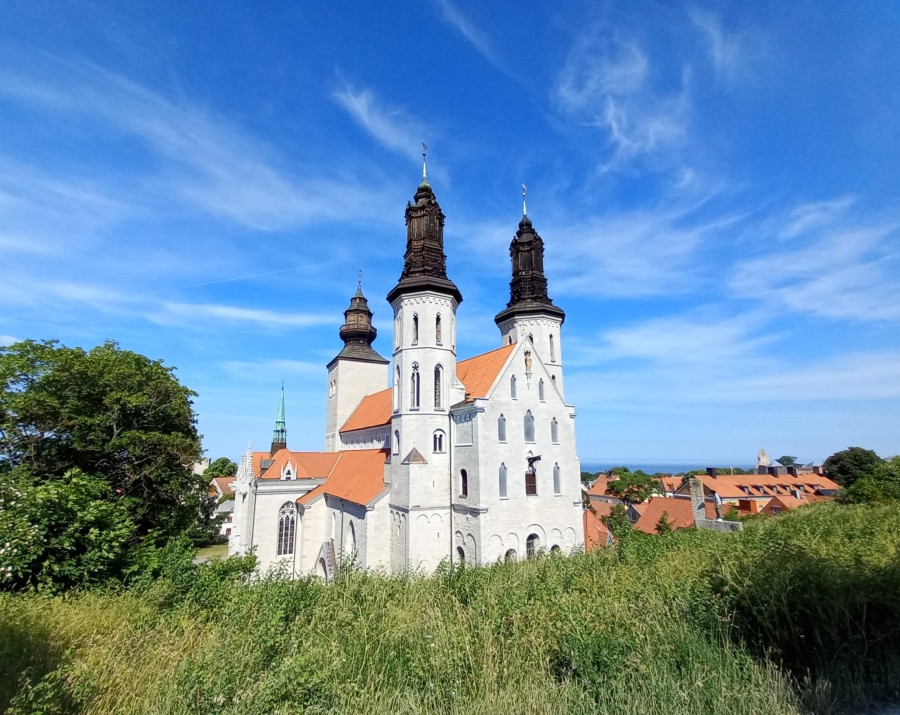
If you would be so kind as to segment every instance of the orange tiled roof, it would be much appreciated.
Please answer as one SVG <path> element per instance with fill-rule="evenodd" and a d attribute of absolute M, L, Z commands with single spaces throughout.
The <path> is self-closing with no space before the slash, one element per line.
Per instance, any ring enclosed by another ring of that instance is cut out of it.
<path fill-rule="evenodd" d="M 585 551 L 589 551 L 607 546 L 611 538 L 611 534 L 605 524 L 603 524 L 599 517 L 589 509 L 583 510 L 583 523 Z"/>
<path fill-rule="evenodd" d="M 325 482 L 298 499 L 298 503 L 307 504 L 322 494 L 326 494 L 362 505 L 366 505 L 385 490 L 384 475 L 384 465 L 388 454 L 387 450 L 348 450 L 334 453 L 337 457 Z"/>
<path fill-rule="evenodd" d="M 810 474 L 802 474 L 796 477 L 786 474 L 776 476 L 751 474 L 749 475 L 720 475 L 713 477 L 706 475 L 698 475 L 707 492 L 714 491 L 724 499 L 745 498 L 770 498 L 778 495 L 791 496 L 792 489 L 798 489 L 803 493 L 814 493 L 817 489 L 837 490 L 840 486 L 825 476 Z M 678 493 L 689 493 L 689 485 L 685 484 Z"/>
<path fill-rule="evenodd" d="M 653 534 L 657 533 L 656 528 L 665 511 L 667 515 L 667 521 L 673 529 L 688 528 L 694 526 L 693 507 L 690 499 L 680 498 L 651 497 L 645 504 L 640 517 L 634 525 L 634 528 L 640 531 Z M 704 503 L 707 519 L 716 519 L 715 504 L 708 501 Z"/>
<path fill-rule="evenodd" d="M 509 356 L 517 345 L 511 344 L 457 363 L 457 377 L 465 386 L 467 400 L 483 397 L 486 395 Z M 340 430 L 342 432 L 375 427 L 388 424 L 391 420 L 392 408 L 392 390 L 390 388 L 365 396 Z"/>
<path fill-rule="evenodd" d="M 517 346 L 513 343 L 457 363 L 457 376 L 465 386 L 467 400 L 485 397 L 510 355 Z"/>
<path fill-rule="evenodd" d="M 761 511 L 765 513 L 774 513 L 775 507 L 780 507 L 782 511 L 786 511 L 810 504 L 805 498 L 798 499 L 792 496 L 786 496 L 780 495 L 772 498 Z"/>
<path fill-rule="evenodd" d="M 392 391 L 390 387 L 384 390 L 365 396 L 340 430 L 342 432 L 368 428 L 384 425 L 391 421 L 392 399 Z"/>
<path fill-rule="evenodd" d="M 607 496 L 607 487 L 612 478 L 605 476 L 598 476 L 590 486 L 587 491 L 589 496 Z"/>
<path fill-rule="evenodd" d="M 600 518 L 611 515 L 613 505 L 606 502 L 592 502 L 590 506 L 591 510 Z"/>
<path fill-rule="evenodd" d="M 276 452 L 274 456 L 270 457 L 269 452 L 252 452 L 252 461 L 253 473 L 263 479 L 280 479 L 283 468 L 290 462 L 293 466 L 295 471 L 292 476 L 297 479 L 324 478 L 332 469 L 339 456 L 339 452 L 293 452 L 287 449 L 281 449 Z M 272 459 L 272 463 L 264 471 L 262 467 L 262 461 Z"/>
<path fill-rule="evenodd" d="M 682 481 L 682 477 L 678 476 L 662 476 L 658 478 L 662 485 L 664 492 L 675 492 L 681 485 Z"/>

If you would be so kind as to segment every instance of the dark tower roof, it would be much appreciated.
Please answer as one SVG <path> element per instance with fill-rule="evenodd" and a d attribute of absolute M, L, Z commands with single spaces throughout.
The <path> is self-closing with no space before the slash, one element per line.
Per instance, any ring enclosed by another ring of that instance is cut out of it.
<path fill-rule="evenodd" d="M 279 405 L 278 415 L 276 419 L 270 451 L 270 456 L 273 456 L 279 449 L 283 449 L 287 447 L 285 411 L 284 389 L 282 385 L 282 390 Z"/>
<path fill-rule="evenodd" d="M 463 300 L 459 288 L 446 276 L 446 258 L 443 247 L 443 230 L 445 217 L 425 176 L 418 187 L 414 197 L 414 201 L 407 204 L 405 215 L 407 230 L 407 243 L 403 271 L 398 283 L 388 294 L 387 299 L 390 303 L 397 297 L 405 293 L 430 290 L 453 296 L 459 304 Z"/>
<path fill-rule="evenodd" d="M 501 311 L 494 320 L 498 324 L 516 315 L 546 315 L 558 318 L 563 321 L 565 317 L 564 311 L 553 303 L 547 293 L 547 281 L 543 268 L 544 245 L 542 239 L 534 229 L 531 220 L 524 213 L 517 231 L 510 245 L 510 254 L 512 266 L 512 278 L 510 284 L 510 299 L 505 310 Z"/>
<path fill-rule="evenodd" d="M 355 294 L 351 299 L 349 307 L 344 311 L 345 322 L 342 326 L 339 333 L 340 337 L 344 342 L 344 346 L 336 358 L 346 358 L 359 361 L 372 362 L 387 364 L 389 361 L 378 354 L 371 346 L 377 335 L 377 330 L 372 324 L 372 314 L 360 285 Z"/>

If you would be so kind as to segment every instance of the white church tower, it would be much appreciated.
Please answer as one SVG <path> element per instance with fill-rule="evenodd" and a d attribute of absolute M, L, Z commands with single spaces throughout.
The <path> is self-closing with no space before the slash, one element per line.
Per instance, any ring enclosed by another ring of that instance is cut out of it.
<path fill-rule="evenodd" d="M 547 282 L 543 268 L 544 248 L 543 241 L 536 231 L 527 215 L 523 188 L 523 216 L 509 249 L 512 265 L 512 278 L 510 284 L 510 300 L 506 308 L 495 317 L 495 321 L 501 332 L 502 345 L 520 342 L 526 338 L 530 338 L 535 350 L 547 368 L 552 382 L 563 396 L 563 367 L 561 349 L 561 328 L 566 314 L 548 297 Z"/>
<path fill-rule="evenodd" d="M 465 389 L 457 378 L 456 333 L 456 311 L 463 298 L 456 285 L 447 278 L 443 239 L 444 216 L 432 190 L 423 167 L 423 178 L 406 210 L 407 242 L 403 271 L 398 283 L 386 296 L 394 311 L 393 382 L 390 461 L 386 467 L 386 481 L 390 482 L 391 560 L 394 570 L 420 569 L 432 570 L 450 554 L 450 505 L 452 501 L 451 464 L 451 425 L 450 406 L 465 399 Z"/>

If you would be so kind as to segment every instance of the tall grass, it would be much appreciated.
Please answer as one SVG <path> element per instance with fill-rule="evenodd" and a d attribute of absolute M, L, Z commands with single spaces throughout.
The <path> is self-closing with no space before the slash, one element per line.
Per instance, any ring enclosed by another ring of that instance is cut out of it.
<path fill-rule="evenodd" d="M 860 509 L 825 505 L 753 524 L 742 535 L 682 532 L 661 537 L 633 534 L 615 549 L 570 557 L 549 557 L 480 569 L 446 570 L 432 576 L 383 576 L 350 572 L 333 584 L 272 578 L 246 585 L 241 562 L 218 562 L 198 567 L 181 562 L 159 581 L 131 591 L 51 598 L 7 595 L 0 599 L 0 707 L 15 713 L 235 713 L 628 713 L 653 714 L 834 712 L 900 696 L 892 690 L 900 680 L 900 587 L 897 552 L 900 532 L 900 508 Z"/>

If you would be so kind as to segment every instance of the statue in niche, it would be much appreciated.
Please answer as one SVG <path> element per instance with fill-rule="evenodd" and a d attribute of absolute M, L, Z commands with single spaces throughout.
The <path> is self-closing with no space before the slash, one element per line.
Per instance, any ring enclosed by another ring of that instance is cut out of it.
<path fill-rule="evenodd" d="M 532 370 L 532 360 L 530 351 L 525 351 L 524 356 L 525 366 L 525 370 L 526 374 L 531 374 Z"/>

